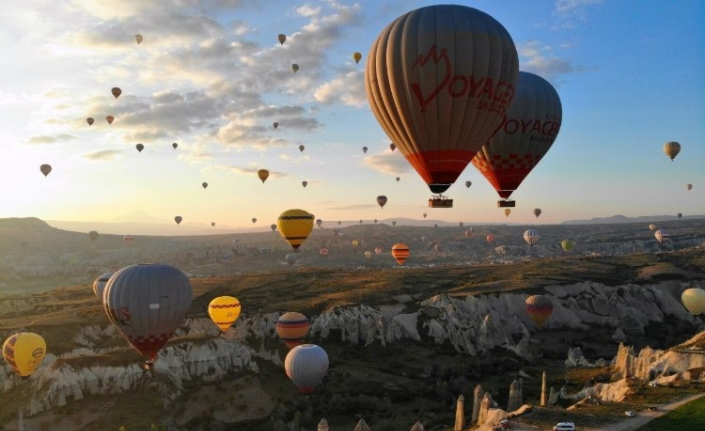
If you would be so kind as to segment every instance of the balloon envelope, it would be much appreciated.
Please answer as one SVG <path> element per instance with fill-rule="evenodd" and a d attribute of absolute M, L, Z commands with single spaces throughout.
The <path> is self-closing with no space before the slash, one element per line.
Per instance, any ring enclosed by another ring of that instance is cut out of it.
<path fill-rule="evenodd" d="M 499 126 L 498 130 L 481 149 L 472 161 L 475 166 L 496 190 L 500 197 L 506 199 L 515 191 L 526 177 L 545 155 L 554 143 L 560 129 L 562 120 L 562 106 L 557 92 L 548 81 L 532 73 L 520 72 L 515 97 L 506 114 L 506 118 Z"/>
<path fill-rule="evenodd" d="M 103 297 L 103 292 L 106 285 L 110 277 L 112 276 L 113 272 L 105 272 L 98 277 L 94 282 L 92 288 L 95 295 L 102 303 Z"/>
<path fill-rule="evenodd" d="M 681 149 L 681 145 L 677 142 L 668 142 L 664 144 L 663 148 L 663 152 L 673 161 L 673 159 L 677 156 Z"/>
<path fill-rule="evenodd" d="M 266 169 L 259 169 L 257 174 L 259 179 L 264 183 L 267 179 L 269 176 L 269 171 Z"/>
<path fill-rule="evenodd" d="M 275 325 L 277 333 L 280 339 L 291 349 L 300 344 L 308 333 L 310 327 L 310 323 L 308 318 L 302 314 L 297 312 L 287 312 L 279 317 Z"/>
<path fill-rule="evenodd" d="M 285 257 L 286 262 L 290 265 L 293 265 L 297 260 L 297 254 L 295 253 L 288 253 Z"/>
<path fill-rule="evenodd" d="M 386 196 L 382 195 L 378 195 L 376 199 L 377 202 L 380 207 L 383 208 L 385 204 L 386 204 L 388 200 Z"/>
<path fill-rule="evenodd" d="M 316 219 L 316 225 L 319 227 L 321 227 L 323 222 L 322 219 Z"/>
<path fill-rule="evenodd" d="M 542 210 L 539 208 L 535 208 L 533 212 L 534 214 L 537 218 L 542 214 Z"/>
<path fill-rule="evenodd" d="M 226 332 L 239 317 L 241 310 L 241 304 L 237 298 L 230 296 L 221 296 L 215 298 L 209 303 L 208 312 L 211 319 L 222 332 Z"/>
<path fill-rule="evenodd" d="M 365 82 L 366 92 L 371 108 L 382 128 L 429 187 L 433 193 L 442 193 L 450 187 L 501 123 L 514 95 L 519 65 L 516 48 L 507 30 L 491 16 L 479 10 L 459 5 L 437 5 L 419 8 L 399 17 L 382 31 L 371 47 L 366 65 Z"/>
<path fill-rule="evenodd" d="M 688 311 L 692 314 L 697 316 L 705 312 L 705 290 L 698 288 L 687 288 L 682 294 L 681 299 L 683 304 Z"/>
<path fill-rule="evenodd" d="M 353 59 L 354 59 L 356 63 L 359 63 L 362 57 L 362 54 L 359 52 L 355 52 L 353 55 Z"/>
<path fill-rule="evenodd" d="M 523 237 L 526 242 L 531 246 L 538 242 L 539 238 L 539 233 L 534 229 L 528 229 L 523 233 Z"/>
<path fill-rule="evenodd" d="M 284 366 L 287 375 L 297 387 L 301 393 L 307 394 L 313 392 L 317 386 L 321 384 L 328 371 L 329 361 L 327 354 L 321 347 L 311 344 L 302 344 L 290 350 L 286 357 Z"/>
<path fill-rule="evenodd" d="M 141 144 L 136 144 L 136 150 L 137 148 L 138 152 L 140 152 L 144 149 L 144 145 L 140 143 Z"/>
<path fill-rule="evenodd" d="M 322 256 L 327 256 L 329 252 L 330 251 L 326 248 L 322 248 L 319 250 L 319 254 Z"/>
<path fill-rule="evenodd" d="M 297 64 L 293 64 L 291 65 L 291 69 L 295 74 L 299 69 L 299 65 Z"/>
<path fill-rule="evenodd" d="M 110 126 L 113 123 L 114 119 L 115 118 L 111 115 L 107 115 L 109 116 L 106 116 L 106 120 Z"/>
<path fill-rule="evenodd" d="M 119 87 L 113 87 L 111 90 L 112 95 L 116 98 L 114 99 L 116 99 L 121 95 L 122 91 Z"/>
<path fill-rule="evenodd" d="M 392 248 L 391 252 L 392 256 L 396 259 L 397 263 L 400 265 L 404 264 L 410 253 L 409 248 L 406 244 L 400 243 L 396 243 Z"/>
<path fill-rule="evenodd" d="M 172 143 L 172 145 L 173 149 L 177 149 L 178 145 L 178 143 Z"/>
<path fill-rule="evenodd" d="M 40 335 L 29 332 L 21 332 L 13 335 L 6 339 L 3 345 L 3 357 L 13 370 L 21 377 L 27 377 L 34 373 L 42 361 L 46 353 L 46 342 Z"/>
<path fill-rule="evenodd" d="M 298 147 L 301 153 L 302 152 L 303 152 L 305 148 L 305 146 L 303 145 L 299 145 L 299 147 Z"/>
<path fill-rule="evenodd" d="M 89 238 L 91 241 L 95 241 L 99 236 L 99 233 L 96 231 L 90 231 L 88 234 Z"/>
<path fill-rule="evenodd" d="M 309 236 L 313 228 L 314 216 L 306 211 L 299 209 L 289 209 L 280 214 L 278 221 L 278 226 L 281 236 L 291 245 L 294 250 L 298 249 L 301 245 Z"/>
<path fill-rule="evenodd" d="M 308 182 L 306 181 L 302 181 L 302 185 L 304 188 L 307 187 Z"/>
<path fill-rule="evenodd" d="M 470 181 L 466 181 L 465 184 L 468 189 L 472 184 L 472 182 Z"/>
<path fill-rule="evenodd" d="M 564 251 L 569 252 L 574 246 L 574 242 L 571 240 L 563 240 L 561 243 L 561 247 Z"/>
<path fill-rule="evenodd" d="M 177 224 L 177 225 L 181 223 L 182 219 L 182 217 L 180 216 L 175 216 L 175 218 L 174 219 Z"/>
<path fill-rule="evenodd" d="M 159 352 L 182 322 L 191 304 L 192 288 L 190 281 L 184 273 L 175 267 L 164 264 L 136 264 L 119 269 L 109 280 L 104 290 L 103 301 L 105 313 L 118 330 L 137 351 L 151 360 L 155 360 Z"/>
<path fill-rule="evenodd" d="M 508 217 L 511 213 L 511 209 L 509 208 L 505 208 L 504 211 L 505 216 Z"/>
<path fill-rule="evenodd" d="M 89 116 L 86 120 L 89 126 L 91 126 L 94 122 L 94 118 L 90 117 Z"/>
<path fill-rule="evenodd" d="M 40 171 L 43 173 L 45 177 L 52 171 L 52 167 L 48 164 L 42 164 L 40 167 Z"/>
<path fill-rule="evenodd" d="M 286 40 L 286 35 L 284 34 L 279 34 L 278 36 L 278 40 L 282 45 Z"/>
<path fill-rule="evenodd" d="M 668 237 L 668 233 L 663 229 L 659 229 L 655 231 L 654 235 L 658 242 L 661 243 L 662 243 L 667 240 Z"/>
<path fill-rule="evenodd" d="M 134 37 L 138 45 L 139 44 L 143 41 L 143 36 L 139 34 L 136 34 L 135 37 Z"/>
<path fill-rule="evenodd" d="M 532 295 L 525 300 L 527 314 L 536 325 L 540 329 L 553 312 L 553 306 L 552 302 L 548 297 L 541 295 Z"/>
<path fill-rule="evenodd" d="M 275 231 L 277 227 L 277 225 L 275 224 L 271 224 L 270 227 L 272 231 Z"/>

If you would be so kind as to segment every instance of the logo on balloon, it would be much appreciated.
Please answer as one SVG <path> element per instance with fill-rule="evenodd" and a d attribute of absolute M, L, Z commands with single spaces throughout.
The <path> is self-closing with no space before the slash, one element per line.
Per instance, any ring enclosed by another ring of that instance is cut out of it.
<path fill-rule="evenodd" d="M 33 350 L 31 354 L 33 358 L 39 358 L 44 356 L 44 351 L 42 348 L 38 348 L 34 350 Z"/>
<path fill-rule="evenodd" d="M 544 142 L 553 143 L 560 128 L 560 123 L 555 121 L 544 121 L 542 124 L 541 120 L 535 119 L 537 120 L 510 119 L 512 120 L 505 120 L 501 127 L 506 135 L 512 135 L 518 132 L 522 134 L 527 134 L 531 135 L 529 139 L 532 142 Z"/>
<path fill-rule="evenodd" d="M 506 81 L 500 81 L 495 85 L 493 78 L 481 77 L 477 81 L 475 76 L 453 75 L 448 52 L 445 48 L 439 50 L 434 44 L 426 55 L 420 55 L 412 65 L 412 69 L 417 66 L 423 67 L 431 60 L 437 67 L 442 61 L 445 67 L 445 75 L 441 82 L 426 97 L 423 93 L 421 86 L 418 82 L 409 84 L 414 95 L 421 106 L 421 111 L 425 112 L 428 105 L 446 88 L 452 98 L 461 97 L 479 98 L 477 109 L 493 112 L 504 115 L 514 95 L 515 90 L 513 85 Z"/>

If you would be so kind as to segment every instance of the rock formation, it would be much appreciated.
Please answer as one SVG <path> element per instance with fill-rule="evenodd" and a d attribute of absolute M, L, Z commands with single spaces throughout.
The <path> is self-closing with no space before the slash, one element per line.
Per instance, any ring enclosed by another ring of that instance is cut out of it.
<path fill-rule="evenodd" d="M 471 423 L 478 423 L 479 413 L 482 401 L 484 397 L 484 391 L 481 385 L 478 384 L 475 388 L 474 391 L 473 406 L 472 410 Z"/>
<path fill-rule="evenodd" d="M 488 411 L 497 407 L 497 403 L 493 399 L 490 393 L 486 392 L 483 396 L 478 415 L 478 419 L 477 423 L 482 424 L 486 422 L 488 417 Z"/>
<path fill-rule="evenodd" d="M 547 399 L 547 395 L 546 391 L 547 387 L 546 377 L 546 373 L 545 370 L 542 374 L 542 383 L 541 387 L 540 406 L 543 406 L 542 407 L 546 406 Z"/>
<path fill-rule="evenodd" d="M 507 412 L 512 412 L 516 410 L 522 406 L 523 402 L 522 385 L 520 380 L 514 380 L 510 386 L 507 407 Z"/>
<path fill-rule="evenodd" d="M 465 427 L 464 404 L 464 397 L 461 393 L 458 398 L 456 404 L 456 414 L 454 427 L 454 431 L 462 431 Z"/>

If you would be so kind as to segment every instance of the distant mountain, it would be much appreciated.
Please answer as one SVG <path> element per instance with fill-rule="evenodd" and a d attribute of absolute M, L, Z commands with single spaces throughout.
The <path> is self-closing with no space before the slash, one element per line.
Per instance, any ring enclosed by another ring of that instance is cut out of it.
<path fill-rule="evenodd" d="M 604 217 L 581 220 L 564 221 L 563 224 L 575 225 L 576 224 L 611 224 L 634 223 L 648 223 L 679 220 L 677 216 L 673 215 L 640 216 L 636 217 L 627 217 L 623 215 L 616 215 L 609 217 Z M 683 216 L 680 220 L 689 220 L 704 219 L 705 215 L 696 215 L 692 216 Z"/>

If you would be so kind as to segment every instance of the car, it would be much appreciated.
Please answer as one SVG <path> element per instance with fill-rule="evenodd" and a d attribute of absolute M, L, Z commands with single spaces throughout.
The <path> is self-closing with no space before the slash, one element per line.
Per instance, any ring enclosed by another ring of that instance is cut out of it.
<path fill-rule="evenodd" d="M 574 431 L 576 430 L 575 426 L 573 422 L 560 422 L 553 427 L 553 431 Z"/>
<path fill-rule="evenodd" d="M 627 417 L 635 417 L 636 415 L 636 413 L 634 411 L 628 410 L 624 412 Z"/>

